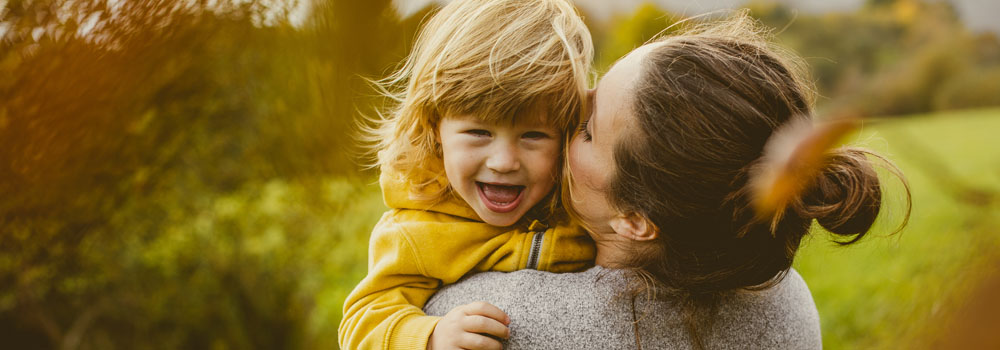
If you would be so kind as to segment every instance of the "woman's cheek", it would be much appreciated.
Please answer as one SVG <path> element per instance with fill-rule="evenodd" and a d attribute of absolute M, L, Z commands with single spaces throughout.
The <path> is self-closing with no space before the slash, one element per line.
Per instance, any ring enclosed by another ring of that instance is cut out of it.
<path fill-rule="evenodd" d="M 570 143 L 570 148 L 568 152 L 568 157 L 567 161 L 572 175 L 576 182 L 584 181 L 584 177 L 586 177 L 586 171 L 582 167 L 581 163 L 583 159 L 582 154 L 585 145 L 579 141 L 579 136 Z"/>

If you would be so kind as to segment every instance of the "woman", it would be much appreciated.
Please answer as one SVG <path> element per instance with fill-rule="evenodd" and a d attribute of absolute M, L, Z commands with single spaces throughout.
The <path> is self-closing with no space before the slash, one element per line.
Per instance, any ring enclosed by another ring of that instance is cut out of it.
<path fill-rule="evenodd" d="M 615 63 L 594 92 L 592 113 L 568 148 L 569 178 L 567 206 L 587 227 L 597 244 L 596 268 L 576 274 L 553 274 L 535 271 L 479 274 L 440 291 L 424 308 L 430 314 L 442 315 L 450 308 L 480 299 L 499 307 L 511 318 L 508 348 L 706 348 L 821 349 L 818 315 L 805 282 L 790 268 L 796 251 L 814 218 L 828 231 L 857 242 L 871 227 L 882 205 L 879 180 L 863 149 L 841 148 L 827 152 L 824 161 L 790 196 L 762 210 L 755 186 L 785 169 L 771 161 L 781 150 L 779 146 L 764 146 L 794 132 L 784 130 L 811 115 L 811 94 L 795 65 L 768 45 L 745 14 L 718 24 L 642 46 Z"/>

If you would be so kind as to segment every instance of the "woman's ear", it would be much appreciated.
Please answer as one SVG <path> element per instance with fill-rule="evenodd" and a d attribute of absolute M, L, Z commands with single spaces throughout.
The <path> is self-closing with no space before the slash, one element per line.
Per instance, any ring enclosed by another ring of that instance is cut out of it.
<path fill-rule="evenodd" d="M 633 212 L 628 214 L 620 214 L 611 219 L 610 226 L 617 234 L 629 239 L 639 241 L 647 241 L 652 240 L 658 237 L 658 228 L 651 222 L 642 215 Z"/>

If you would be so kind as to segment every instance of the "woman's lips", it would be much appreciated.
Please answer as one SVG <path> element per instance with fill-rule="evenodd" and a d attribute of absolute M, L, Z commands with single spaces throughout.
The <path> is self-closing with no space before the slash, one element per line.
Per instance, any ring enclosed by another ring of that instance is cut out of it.
<path fill-rule="evenodd" d="M 504 213 L 512 211 L 517 207 L 523 198 L 524 186 L 512 185 L 489 184 L 480 182 L 476 182 L 480 196 L 485 206 L 490 210 L 499 213 Z"/>

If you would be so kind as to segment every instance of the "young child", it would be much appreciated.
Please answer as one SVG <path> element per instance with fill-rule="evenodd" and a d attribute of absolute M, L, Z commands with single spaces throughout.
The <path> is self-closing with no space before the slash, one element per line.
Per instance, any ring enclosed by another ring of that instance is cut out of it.
<path fill-rule="evenodd" d="M 587 234 L 567 221 L 556 204 L 564 144 L 582 113 L 593 51 L 589 32 L 571 4 L 565 0 L 455 0 L 436 13 L 421 31 L 403 67 L 383 83 L 389 87 L 406 86 L 391 96 L 400 103 L 368 135 L 375 144 L 385 205 L 392 209 L 384 214 L 372 233 L 369 250 L 368 274 L 346 299 L 343 319 L 338 330 L 339 343 L 343 349 L 376 349 L 477 348 L 494 341 L 486 336 L 507 337 L 508 318 L 500 309 L 485 303 L 474 303 L 456 308 L 442 318 L 425 315 L 421 309 L 434 292 L 473 271 L 510 271 L 528 268 L 559 272 L 578 271 L 590 266 L 596 249 Z"/>

